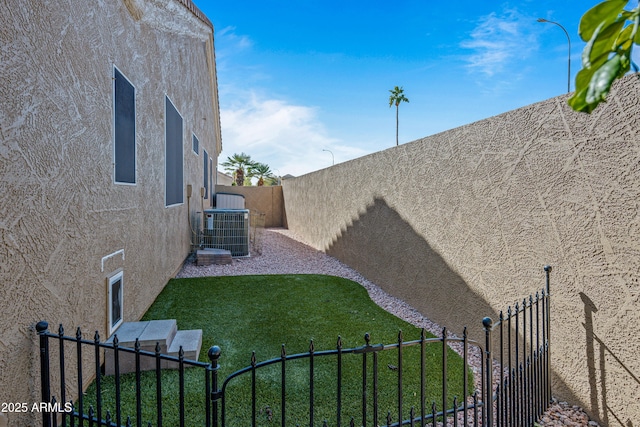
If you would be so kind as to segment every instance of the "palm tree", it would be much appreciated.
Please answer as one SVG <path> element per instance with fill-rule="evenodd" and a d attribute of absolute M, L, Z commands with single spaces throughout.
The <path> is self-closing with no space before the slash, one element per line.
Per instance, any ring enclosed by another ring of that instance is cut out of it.
<path fill-rule="evenodd" d="M 267 164 L 256 162 L 249 167 L 248 177 L 257 177 L 258 179 L 257 186 L 263 186 L 266 179 L 273 180 L 275 177 Z"/>
<path fill-rule="evenodd" d="M 391 94 L 389 98 L 389 105 L 390 107 L 395 104 L 396 108 L 396 145 L 398 145 L 398 138 L 399 116 L 399 106 L 401 102 L 405 102 L 409 103 L 409 99 L 406 98 L 403 92 L 403 88 L 396 86 L 393 90 L 388 90 Z"/>
<path fill-rule="evenodd" d="M 237 186 L 243 186 L 245 178 L 246 170 L 252 167 L 256 163 L 252 161 L 250 156 L 244 153 L 238 154 L 236 153 L 229 157 L 228 157 L 226 161 L 221 164 L 225 169 L 228 172 L 232 173 L 234 177 Z"/>
<path fill-rule="evenodd" d="M 280 185 L 280 179 L 278 176 L 274 175 L 270 177 L 267 177 L 264 182 L 266 186 L 276 186 Z"/>

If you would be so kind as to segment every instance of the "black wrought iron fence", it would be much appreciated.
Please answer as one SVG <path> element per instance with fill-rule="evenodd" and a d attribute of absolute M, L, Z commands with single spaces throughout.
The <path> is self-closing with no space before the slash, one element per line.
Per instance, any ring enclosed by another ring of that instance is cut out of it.
<path fill-rule="evenodd" d="M 117 336 L 109 343 L 101 342 L 97 331 L 92 340 L 84 339 L 81 329 L 77 328 L 75 336 L 65 336 L 62 324 L 56 334 L 49 331 L 47 322 L 42 321 L 35 326 L 40 338 L 41 385 L 41 401 L 50 403 L 48 411 L 42 411 L 42 426 L 146 426 L 163 426 L 163 406 L 168 404 L 177 409 L 177 424 L 183 427 L 188 409 L 185 404 L 185 370 L 191 366 L 203 371 L 197 386 L 202 388 L 202 412 L 207 420 L 212 419 L 213 386 L 211 382 L 214 376 L 212 364 L 185 359 L 181 346 L 178 357 L 163 354 L 158 342 L 154 352 L 142 350 L 140 341 L 136 339 L 134 348 L 120 347 Z M 121 373 L 124 358 L 128 358 L 126 363 L 133 364 L 133 374 L 125 375 L 135 375 L 134 390 L 123 390 L 122 379 L 125 374 Z M 142 400 L 143 393 L 153 395 L 154 415 L 153 420 L 143 419 L 143 409 L 150 403 Z M 104 376 L 105 351 L 112 351 L 114 375 Z M 122 409 L 125 402 L 123 395 L 129 400 L 133 400 L 135 413 L 123 414 Z M 174 368 L 178 379 L 172 378 L 170 384 L 163 380 L 165 368 Z M 92 395 L 88 397 L 84 379 L 93 378 Z M 172 388 L 178 398 L 167 402 L 167 388 Z M 149 364 L 149 359 L 153 360 L 153 371 L 144 372 L 142 367 Z M 57 369 L 52 373 L 50 366 L 53 359 L 57 357 Z M 104 409 L 106 397 L 111 402 L 110 409 Z M 143 375 L 154 376 L 143 383 Z M 76 401 L 66 399 L 69 394 L 75 397 Z M 57 384 L 51 381 L 53 376 L 57 377 Z M 50 340 L 57 344 L 51 349 Z M 95 404 L 87 405 L 85 399 Z M 176 425 L 175 419 L 168 425 Z M 53 394 L 54 390 L 58 392 L 57 396 Z"/>
<path fill-rule="evenodd" d="M 550 355 L 550 278 L 551 266 L 544 266 L 546 281 L 544 289 L 507 308 L 506 313 L 501 311 L 496 324 L 489 317 L 482 320 L 486 333 L 485 349 L 488 355 L 487 360 L 492 360 L 494 368 L 486 371 L 490 377 L 487 381 L 495 385 L 496 416 L 495 425 L 502 427 L 530 427 L 547 408 L 551 398 Z M 494 371 L 497 377 L 494 382 Z M 490 419 L 489 425 L 494 425 Z"/>
<path fill-rule="evenodd" d="M 181 349 L 178 358 L 163 354 L 157 344 L 154 352 L 144 351 L 137 340 L 134 348 L 120 347 L 116 336 L 109 344 L 101 342 L 97 331 L 92 340 L 84 339 L 78 327 L 75 337 L 65 335 L 61 325 L 57 333 L 49 332 L 47 322 L 40 322 L 36 327 L 40 340 L 42 402 L 47 402 L 51 410 L 42 412 L 42 426 L 178 426 L 193 425 L 190 416 L 198 412 L 197 425 L 212 426 L 252 425 L 394 426 L 409 425 L 433 426 L 445 424 L 456 426 L 532 426 L 547 408 L 551 397 L 549 362 L 550 303 L 549 286 L 550 267 L 546 267 L 546 289 L 501 313 L 496 323 L 489 318 L 483 319 L 485 341 L 483 345 L 468 338 L 465 330 L 462 337 L 449 336 L 445 328 L 440 336 L 430 338 L 423 329 L 419 339 L 406 341 L 400 331 L 397 342 L 389 344 L 374 344 L 368 333 L 362 346 L 345 348 L 339 337 L 335 349 L 317 351 L 312 341 L 307 352 L 288 355 L 284 346 L 279 357 L 258 362 L 253 354 L 250 365 L 222 379 L 219 373 L 222 350 L 215 345 L 208 350 L 209 363 L 186 360 Z M 455 347 L 461 357 L 461 386 L 451 386 L 449 346 Z M 328 371 L 333 390 L 331 399 L 321 398 L 317 381 L 326 381 Z M 439 369 L 430 372 L 426 361 L 435 346 L 439 353 Z M 435 375 L 440 384 L 438 402 L 433 400 L 427 390 Z M 112 352 L 113 376 L 106 377 L 104 373 L 105 351 Z M 360 372 L 358 384 L 345 384 L 345 369 Z M 127 363 L 135 379 L 123 385 L 121 365 Z M 419 364 L 419 379 L 406 377 L 406 364 Z M 263 400 L 264 389 L 279 388 L 279 398 Z M 240 394 L 233 385 L 239 382 L 249 383 Z M 143 366 L 149 367 L 148 358 L 153 360 L 151 371 L 143 372 Z M 473 356 L 480 362 L 471 373 Z M 85 381 L 94 377 L 93 384 L 87 389 Z"/>
<path fill-rule="evenodd" d="M 260 388 L 274 386 L 268 375 L 266 381 L 261 381 L 258 374 L 260 370 L 273 366 L 279 367 L 279 377 L 280 399 L 275 408 L 269 407 L 272 415 L 279 415 L 279 425 L 300 425 L 301 421 L 306 425 L 356 425 L 365 426 L 436 425 L 445 418 L 460 419 L 461 426 L 486 424 L 486 413 L 487 389 L 483 382 L 484 375 L 479 375 L 480 389 L 476 389 L 469 376 L 469 354 L 475 351 L 482 361 L 484 354 L 479 344 L 467 337 L 466 330 L 461 338 L 448 336 L 445 328 L 440 337 L 428 338 L 424 329 L 419 340 L 404 341 L 402 331 L 398 335 L 398 342 L 390 344 L 372 344 L 370 334 L 365 334 L 365 345 L 353 348 L 344 348 L 339 338 L 335 349 L 316 351 L 312 341 L 308 352 L 288 355 L 283 345 L 281 357 L 257 363 L 254 353 L 251 365 L 228 376 L 223 382 L 220 394 L 221 412 L 221 426 L 237 424 L 228 415 L 229 391 L 233 382 L 245 376 L 249 376 L 251 411 L 239 425 L 258 425 L 258 407 Z M 331 359 L 323 368 L 333 365 L 335 374 L 333 416 L 318 421 L 315 382 L 318 376 L 318 363 L 320 359 Z M 305 370 L 308 376 L 306 406 L 290 411 L 287 406 L 292 397 L 288 392 L 288 370 L 291 362 L 304 360 Z M 462 395 L 451 398 L 451 379 L 447 373 L 451 367 L 448 361 L 449 344 L 458 343 L 462 350 L 461 370 L 463 377 L 457 390 Z M 358 363 L 348 365 L 353 369 L 360 365 L 361 373 L 358 393 L 352 393 L 350 398 L 345 397 L 346 384 L 342 380 L 348 357 L 359 358 Z M 414 381 L 414 387 L 407 387 L 404 367 L 411 348 L 417 349 L 411 363 L 419 363 L 419 381 Z M 439 402 L 429 400 L 427 393 L 427 379 L 428 375 L 437 375 L 441 385 Z M 434 345 L 438 346 L 440 366 L 435 372 L 429 372 L 427 365 L 427 348 Z M 345 411 L 345 402 L 355 399 L 359 400 L 357 410 Z M 392 380 L 382 384 L 381 375 L 389 369 L 395 371 Z M 404 407 L 408 396 L 419 397 L 419 406 Z M 382 389 L 393 389 L 394 398 L 380 399 Z M 382 354 L 387 352 L 394 353 L 381 364 Z M 305 421 L 300 415 L 301 411 L 307 416 Z M 395 364 L 388 364 L 389 359 Z"/>

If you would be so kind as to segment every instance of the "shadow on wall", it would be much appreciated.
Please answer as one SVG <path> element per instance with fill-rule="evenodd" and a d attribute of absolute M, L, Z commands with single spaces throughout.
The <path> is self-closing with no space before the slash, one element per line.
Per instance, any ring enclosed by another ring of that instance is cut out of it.
<path fill-rule="evenodd" d="M 585 321 L 583 324 L 586 334 L 586 347 L 590 395 L 590 405 L 594 412 L 602 414 L 602 421 L 604 425 L 610 425 L 610 415 L 621 425 L 628 427 L 634 427 L 633 422 L 629 419 L 624 422 L 617 416 L 614 408 L 612 408 L 608 399 L 611 398 L 607 393 L 607 366 L 608 360 L 615 364 L 617 368 L 621 369 L 628 375 L 630 382 L 635 382 L 640 388 L 640 380 L 639 375 L 634 374 L 626 365 L 594 332 L 594 318 L 593 314 L 598 311 L 597 306 L 586 294 L 581 292 L 580 296 L 584 305 Z"/>
<path fill-rule="evenodd" d="M 471 338 L 483 343 L 484 336 L 481 321 L 483 317 L 489 316 L 496 320 L 498 315 L 484 299 L 471 289 L 461 276 L 449 267 L 446 261 L 393 209 L 381 198 L 375 198 L 365 211 L 335 238 L 326 253 L 343 261 L 380 286 L 388 293 L 406 301 L 430 319 L 447 328 L 460 336 L 467 325 Z"/>
<path fill-rule="evenodd" d="M 407 302 L 428 318 L 459 336 L 467 326 L 470 338 L 482 343 L 485 339 L 481 319 L 487 315 L 496 321 L 499 315 L 483 297 L 474 291 L 457 272 L 450 267 L 444 258 L 405 220 L 381 198 L 375 198 L 365 211 L 335 237 L 326 252 L 348 265 L 381 287 L 388 293 Z M 578 402 L 576 396 L 552 370 L 553 390 L 561 390 L 563 398 L 570 402 Z M 544 279 L 540 265 L 541 274 L 539 288 L 544 288 Z M 512 295 L 513 302 L 526 295 Z M 631 423 L 625 427 L 634 427 Z"/>

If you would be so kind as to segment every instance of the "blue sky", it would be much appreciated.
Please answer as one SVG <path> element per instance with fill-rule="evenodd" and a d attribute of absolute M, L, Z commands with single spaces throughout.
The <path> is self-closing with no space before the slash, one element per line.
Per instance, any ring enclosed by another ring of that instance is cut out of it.
<path fill-rule="evenodd" d="M 401 144 L 566 93 L 568 45 L 565 33 L 557 25 L 536 22 L 539 17 L 563 24 L 571 38 L 572 91 L 584 44 L 577 33 L 580 16 L 599 1 L 583 0 L 459 1 L 455 2 L 413 1 L 334 1 L 298 0 L 226 1 L 194 0 L 214 24 L 223 145 L 219 163 L 235 153 L 246 152 L 254 160 L 268 164 L 276 174 L 297 176 L 332 165 L 332 154 L 336 164 L 395 146 L 395 107 L 389 108 L 389 90 L 400 85 L 411 102 L 400 104 L 399 140 Z"/>

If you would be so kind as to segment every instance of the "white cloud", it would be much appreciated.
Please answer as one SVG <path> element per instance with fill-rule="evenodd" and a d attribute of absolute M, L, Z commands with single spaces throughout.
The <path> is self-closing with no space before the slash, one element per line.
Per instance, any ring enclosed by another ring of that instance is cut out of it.
<path fill-rule="evenodd" d="M 215 32 L 216 42 L 216 55 L 220 54 L 218 47 L 221 45 L 225 48 L 222 49 L 222 55 L 228 49 L 235 52 L 252 48 L 253 42 L 248 36 L 242 35 L 237 35 L 235 32 L 235 27 L 229 26 Z"/>
<path fill-rule="evenodd" d="M 331 150 L 337 163 L 367 154 L 364 150 L 343 145 L 340 140 L 331 136 L 319 116 L 321 112 L 316 107 L 297 104 L 262 88 L 271 81 L 272 77 L 266 66 L 244 55 L 253 49 L 253 43 L 249 37 L 236 34 L 234 27 L 226 27 L 216 32 L 216 48 L 223 149 L 218 162 L 223 163 L 230 155 L 243 152 L 251 156 L 253 160 L 268 164 L 275 173 L 282 175 L 290 174 L 297 176 L 332 165 L 331 154 L 322 150 Z"/>
<path fill-rule="evenodd" d="M 480 72 L 486 76 L 491 77 L 502 72 L 507 68 L 527 59 L 533 51 L 537 50 L 536 32 L 531 31 L 531 21 L 535 21 L 518 13 L 516 10 L 510 9 L 498 14 L 494 12 L 481 18 L 478 24 L 470 34 L 470 39 L 463 41 L 460 46 L 475 52 L 465 58 L 470 69 L 475 72 Z"/>
<path fill-rule="evenodd" d="M 243 93 L 236 93 L 233 104 L 227 107 L 221 107 L 221 116 L 223 140 L 223 152 L 218 160 L 222 162 L 235 153 L 243 152 L 250 155 L 253 160 L 268 164 L 275 172 L 283 175 L 290 174 L 296 176 L 330 166 L 332 161 L 331 154 L 322 150 L 330 150 L 334 155 L 336 163 L 366 154 L 363 150 L 341 145 L 339 140 L 331 137 L 318 117 L 317 108 L 293 104 L 281 99 L 274 99 L 259 95 L 255 90 Z"/>

